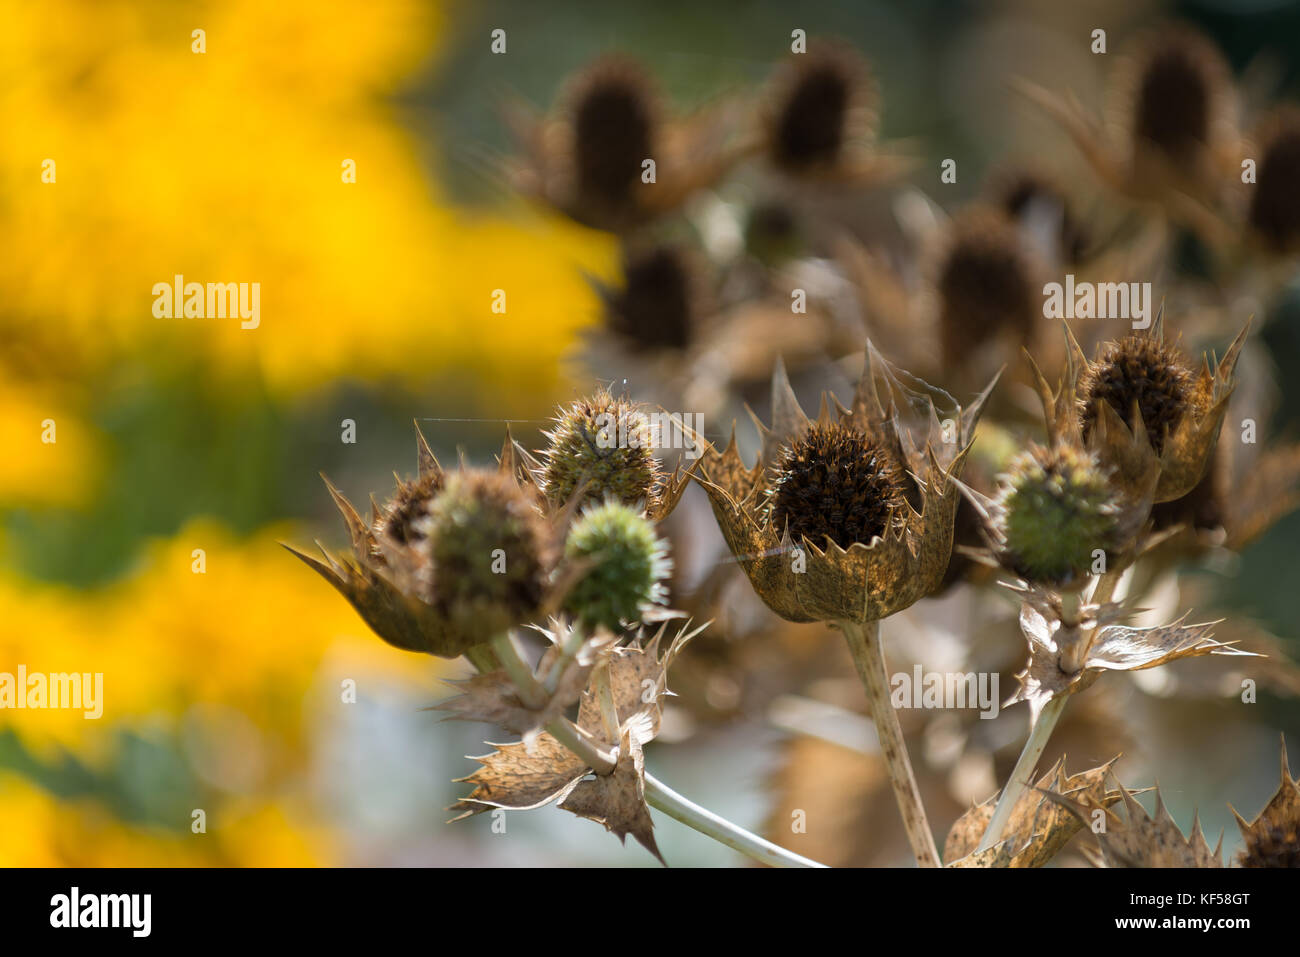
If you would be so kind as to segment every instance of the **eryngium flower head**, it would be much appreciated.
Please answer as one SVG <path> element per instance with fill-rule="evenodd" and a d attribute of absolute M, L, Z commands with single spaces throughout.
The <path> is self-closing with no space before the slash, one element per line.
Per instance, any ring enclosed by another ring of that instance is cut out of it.
<path fill-rule="evenodd" d="M 1182 497 L 1194 488 L 1207 471 L 1235 382 L 1233 372 L 1250 324 L 1245 325 L 1220 361 L 1213 353 L 1202 358 L 1200 372 L 1194 373 L 1182 353 L 1164 343 L 1162 314 L 1145 330 L 1121 340 L 1102 344 L 1095 359 L 1088 361 L 1067 326 L 1065 330 L 1068 358 L 1064 381 L 1055 393 L 1035 369 L 1049 434 L 1054 441 L 1081 443 L 1094 453 L 1126 504 L 1164 502 Z"/>
<path fill-rule="evenodd" d="M 839 41 L 813 38 L 806 53 L 793 54 L 775 70 L 764 98 L 762 115 L 764 148 L 769 162 L 782 173 L 802 179 L 839 183 L 862 184 L 888 179 L 905 167 L 900 157 L 891 157 L 877 150 L 876 139 L 878 90 L 868 62 L 851 46 Z"/>
<path fill-rule="evenodd" d="M 1248 221 L 1255 235 L 1273 252 L 1283 254 L 1293 252 L 1300 244 L 1300 193 L 1294 185 L 1300 180 L 1300 109 L 1289 106 L 1279 110 L 1266 121 L 1259 137 L 1261 149 L 1255 184 L 1251 188 Z"/>
<path fill-rule="evenodd" d="M 883 535 L 893 522 L 900 518 L 905 501 L 901 469 L 891 453 L 859 429 L 840 421 L 828 424 L 814 423 L 780 452 L 768 491 L 772 522 L 796 540 L 804 539 L 821 544 L 827 538 L 846 550 L 856 542 L 869 542 Z"/>
<path fill-rule="evenodd" d="M 589 565 L 566 594 L 565 608 L 588 627 L 603 626 L 618 632 L 627 624 L 641 620 L 666 601 L 666 590 L 663 582 L 672 571 L 666 543 L 656 535 L 653 524 L 632 509 L 613 501 L 587 508 L 570 529 L 565 545 L 565 559 L 576 566 Z"/>
<path fill-rule="evenodd" d="M 688 349 L 698 333 L 697 326 L 707 311 L 697 264 L 682 247 L 670 245 L 653 245 L 648 247 L 627 249 L 624 255 L 624 280 L 622 288 L 617 290 L 600 290 L 606 302 L 605 327 L 634 349 L 653 351 Z"/>
<path fill-rule="evenodd" d="M 1107 406 L 1133 430 L 1141 421 L 1157 457 L 1162 453 L 1170 435 L 1176 432 L 1184 417 L 1197 414 L 1193 375 L 1180 352 L 1159 339 L 1131 334 L 1120 340 L 1105 343 L 1096 359 L 1088 365 L 1079 386 L 1079 395 L 1082 435 L 1086 442 L 1096 433 L 1098 420 Z"/>
<path fill-rule="evenodd" d="M 675 504 L 686 481 L 675 476 L 666 478 L 653 450 L 660 438 L 650 417 L 642 407 L 603 389 L 560 410 L 554 428 L 545 434 L 551 443 L 541 454 L 543 462 L 536 479 L 553 510 L 565 507 L 581 492 L 581 502 L 599 503 L 608 498 L 629 506 L 642 504 L 656 521 Z"/>
<path fill-rule="evenodd" d="M 1063 586 L 1085 579 L 1090 573 L 1096 548 L 1106 552 L 1117 545 L 1118 507 L 1105 476 L 1090 453 L 1067 444 L 1049 448 L 1034 446 L 1013 460 L 1002 480 L 997 513 L 1001 543 L 1000 556 L 1004 564 L 1026 581 Z"/>
<path fill-rule="evenodd" d="M 401 482 L 387 506 L 374 505 L 369 524 L 327 479 L 326 483 L 348 527 L 353 549 L 352 560 L 337 559 L 322 547 L 325 562 L 286 546 L 345 596 L 371 628 L 389 644 L 407 650 L 454 658 L 510 627 L 543 617 L 557 599 L 548 591 L 554 548 L 540 517 L 541 500 L 530 487 L 519 486 L 512 444 L 508 438 L 498 473 L 465 470 L 449 476 L 438 465 L 422 436 L 418 436 L 419 476 L 414 482 Z"/>
<path fill-rule="evenodd" d="M 432 575 L 431 591 L 424 597 L 456 629 L 463 632 L 481 630 L 491 634 L 499 633 L 537 613 L 544 601 L 548 570 L 546 563 L 547 535 L 535 502 L 520 487 L 513 476 L 498 472 L 466 471 L 448 477 L 445 489 L 433 499 L 425 525 L 427 555 Z"/>
<path fill-rule="evenodd" d="M 1169 162 L 1183 164 L 1199 162 L 1202 151 L 1219 137 L 1230 90 L 1231 73 L 1220 51 L 1206 36 L 1191 28 L 1181 25 L 1151 32 L 1137 49 L 1123 82 L 1130 133 L 1135 151 L 1155 149 Z"/>
<path fill-rule="evenodd" d="M 524 154 L 513 167 L 513 182 L 523 193 L 537 197 L 580 223 L 600 229 L 626 231 L 680 205 L 691 193 L 716 181 L 749 147 L 731 142 L 728 133 L 734 124 L 726 108 L 717 108 L 680 122 L 669 119 L 650 75 L 639 63 L 613 54 L 597 60 L 567 80 L 551 114 L 542 118 L 518 103 L 507 104 L 506 119 Z M 655 178 L 646 177 L 648 160 L 655 161 Z"/>
<path fill-rule="evenodd" d="M 953 220 L 951 236 L 938 263 L 935 285 L 938 296 L 938 321 L 944 363 L 957 366 L 969 361 L 971 353 L 992 341 L 1005 338 L 1018 347 L 1028 343 L 1042 312 L 1035 267 L 1021 243 L 1020 233 L 1013 222 L 997 210 L 976 207 L 959 215 Z"/>
<path fill-rule="evenodd" d="M 872 621 L 905 608 L 934 590 L 943 577 L 951 553 L 954 518 L 959 495 L 952 481 L 960 473 L 987 390 L 964 410 L 945 393 L 890 367 L 868 344 L 867 361 L 850 409 L 824 399 L 817 422 L 809 422 L 796 400 L 781 362 L 773 377 L 773 422 L 770 429 L 755 419 L 763 444 L 758 461 L 748 468 L 739 456 L 734 431 L 724 452 L 709 447 L 701 458 L 697 480 L 707 491 L 723 535 L 762 600 L 781 617 L 793 621 Z M 811 514 L 817 507 L 826 509 L 822 520 Z"/>

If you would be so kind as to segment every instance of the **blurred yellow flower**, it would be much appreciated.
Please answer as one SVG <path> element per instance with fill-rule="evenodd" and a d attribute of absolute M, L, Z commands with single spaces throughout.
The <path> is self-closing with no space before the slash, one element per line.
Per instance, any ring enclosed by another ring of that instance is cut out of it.
<path fill-rule="evenodd" d="M 84 503 L 93 492 L 100 469 L 101 441 L 65 397 L 51 388 L 37 383 L 22 383 L 0 378 L 0 448 L 6 451 L 0 458 L 0 502 L 7 504 L 73 506 Z"/>
<path fill-rule="evenodd" d="M 259 729 L 273 729 L 287 746 L 300 744 L 306 696 L 326 658 L 353 673 L 376 673 L 430 689 L 447 664 L 425 656 L 397 654 L 375 637 L 346 602 L 320 590 L 318 580 L 283 552 L 276 539 L 292 537 L 290 529 L 270 530 L 241 543 L 213 523 L 195 522 L 171 540 L 154 545 L 133 576 L 92 592 L 0 576 L 0 605 L 7 610 L 0 628 L 0 671 L 11 672 L 21 663 L 29 674 L 103 674 L 103 717 L 88 720 L 79 709 L 0 709 L 0 729 L 11 726 L 29 746 L 57 744 L 91 754 L 103 746 L 113 725 L 177 717 L 194 706 L 217 705 L 249 717 Z"/>
<path fill-rule="evenodd" d="M 0 154 L 0 230 L 17 241 L 0 260 L 0 334 L 26 344 L 27 362 L 98 367 L 125 353 L 165 357 L 190 348 L 228 363 L 257 363 L 274 387 L 311 388 L 341 376 L 426 383 L 437 371 L 469 366 L 483 371 L 487 385 L 517 386 L 526 367 L 534 388 L 545 385 L 582 318 L 594 314 L 594 298 L 579 271 L 608 276 L 616 262 L 610 238 L 534 214 L 524 228 L 509 213 L 473 216 L 451 210 L 420 166 L 416 144 L 387 102 L 431 56 L 442 17 L 436 6 L 400 0 L 344 4 L 234 2 L 209 5 L 84 0 L 30 4 L 0 0 L 0 111 L 6 118 L 5 148 Z M 260 323 L 243 330 L 238 319 L 155 318 L 153 286 L 180 275 L 196 283 L 260 283 Z M 494 291 L 506 293 L 506 313 L 492 312 Z M 203 30 L 204 53 L 193 52 L 194 30 Z M 348 161 L 355 162 L 355 182 L 345 182 Z"/>
<path fill-rule="evenodd" d="M 115 819 L 96 802 L 87 800 L 60 801 L 19 776 L 0 771 L 0 834 L 0 867 L 62 867 L 313 866 L 331 863 L 334 851 L 327 835 L 319 825 L 302 825 L 306 812 L 296 808 L 291 812 L 273 801 L 235 809 L 220 826 L 201 834 L 125 824 Z"/>

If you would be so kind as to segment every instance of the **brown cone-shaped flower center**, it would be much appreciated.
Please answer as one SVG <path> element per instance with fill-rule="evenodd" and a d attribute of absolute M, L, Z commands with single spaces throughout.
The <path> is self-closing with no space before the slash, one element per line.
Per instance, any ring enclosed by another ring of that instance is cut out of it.
<path fill-rule="evenodd" d="M 643 160 L 653 157 L 654 115 L 648 92 L 632 73 L 612 70 L 597 77 L 578 99 L 573 111 L 574 161 L 579 193 L 614 206 L 624 202 L 641 175 Z"/>
<path fill-rule="evenodd" d="M 852 79 L 841 65 L 830 60 L 810 64 L 803 69 L 780 108 L 775 125 L 772 147 L 777 164 L 798 169 L 833 162 L 844 144 L 847 112 L 852 95 Z"/>
<path fill-rule="evenodd" d="M 393 499 L 389 504 L 386 517 L 383 523 L 383 532 L 395 542 L 405 545 L 413 544 L 425 538 L 425 532 L 422 521 L 428 514 L 431 501 L 443 488 L 443 474 L 439 471 L 433 471 L 413 482 L 399 484 Z"/>
<path fill-rule="evenodd" d="M 643 254 L 631 257 L 625 262 L 625 289 L 613 300 L 609 313 L 609 325 L 612 330 L 645 347 L 663 349 L 681 349 L 690 344 L 695 310 L 691 276 L 687 265 L 678 252 L 669 247 L 657 247 Z"/>
<path fill-rule="evenodd" d="M 1080 387 L 1082 425 L 1085 439 L 1089 438 L 1096 425 L 1100 402 L 1107 402 L 1123 421 L 1133 428 L 1132 409 L 1136 402 L 1153 448 L 1157 454 L 1162 454 L 1166 437 L 1173 432 L 1190 409 L 1191 375 L 1176 352 L 1154 339 L 1131 336 L 1107 345 L 1098 360 L 1091 365 Z"/>
<path fill-rule="evenodd" d="M 787 529 L 793 541 L 804 539 L 821 546 L 827 536 L 845 550 L 855 543 L 866 544 L 885 532 L 892 513 L 905 504 L 902 473 L 893 455 L 859 430 L 840 423 L 830 425 L 814 424 L 780 453 L 770 497 L 771 520 L 778 531 Z"/>
<path fill-rule="evenodd" d="M 1300 111 L 1288 110 L 1279 119 L 1262 156 L 1257 172 L 1257 181 L 1252 190 L 1249 217 L 1250 224 L 1266 243 L 1278 252 L 1287 252 L 1300 242 L 1300 191 L 1295 187 L 1300 180 Z"/>
<path fill-rule="evenodd" d="M 1023 344 L 1032 333 L 1038 307 L 1030 263 L 1022 250 L 1016 227 L 1004 217 L 989 210 L 964 216 L 955 226 L 954 237 L 940 268 L 937 284 L 940 301 L 939 321 L 945 362 L 953 364 L 965 361 L 971 351 L 994 337 L 1002 330 L 1012 330 Z"/>
<path fill-rule="evenodd" d="M 1206 53 L 1189 38 L 1179 37 L 1160 46 L 1149 55 L 1141 72 L 1134 107 L 1134 134 L 1138 138 L 1156 146 L 1171 158 L 1188 157 L 1208 140 L 1213 80 L 1207 68 Z"/>

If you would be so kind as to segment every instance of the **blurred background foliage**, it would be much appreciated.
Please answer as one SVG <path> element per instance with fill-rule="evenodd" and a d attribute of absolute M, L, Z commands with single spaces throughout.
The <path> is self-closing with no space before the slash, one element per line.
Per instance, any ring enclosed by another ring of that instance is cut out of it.
<path fill-rule="evenodd" d="M 510 147 L 494 106 L 507 91 L 546 106 L 565 75 L 605 50 L 629 51 L 651 65 L 674 103 L 685 107 L 760 83 L 787 48 L 791 28 L 850 39 L 873 61 L 884 91 L 883 137 L 916 143 L 926 171 L 959 156 L 963 175 L 943 201 L 961 202 L 1006 154 L 1035 156 L 1060 134 L 1014 103 L 1005 81 L 1012 72 L 1090 95 L 1103 76 L 1081 37 L 1100 24 L 1116 38 L 1171 12 L 1204 26 L 1239 71 L 1263 61 L 1283 96 L 1299 96 L 1300 2 L 1066 3 L 824 0 L 725 3 L 486 0 L 480 3 L 199 2 L 0 2 L 0 552 L 0 670 L 104 672 L 105 717 L 56 710 L 0 712 L 0 864 L 645 863 L 591 826 L 558 814 L 512 816 L 509 842 L 489 837 L 486 817 L 450 828 L 443 820 L 485 729 L 440 724 L 426 712 L 453 666 L 393 652 L 374 638 L 348 606 L 276 545 L 277 540 L 341 539 L 319 471 L 357 500 L 415 468 L 410 421 L 418 417 L 442 461 L 490 461 L 506 419 L 530 448 L 553 404 L 593 384 L 565 360 L 598 313 L 589 278 L 618 279 L 615 241 L 512 198 L 497 162 Z M 678 789 L 751 827 L 770 811 L 760 792 L 779 732 L 749 723 L 650 757 Z M 1223 584 L 1226 603 L 1265 622 L 1295 646 L 1294 548 L 1300 517 L 1292 515 L 1247 553 Z M 262 325 L 243 331 L 235 321 L 155 319 L 150 288 L 178 273 L 193 281 L 260 281 Z M 1284 302 L 1267 332 L 1284 382 L 1300 382 L 1300 292 Z M 1235 788 L 1207 768 L 1171 806 L 1230 795 L 1244 808 L 1265 797 L 1273 771 Z M 674 863 L 731 863 L 732 854 L 683 829 L 661 828 L 660 845 Z M 1185 738 L 1172 761 L 1192 776 L 1202 742 Z M 1276 427 L 1294 434 L 1300 393 L 1291 388 Z M 1273 726 L 1297 728 L 1295 706 L 1274 704 Z M 509 54 L 490 55 L 488 33 L 506 28 Z M 358 703 L 340 707 L 340 682 L 357 681 Z M 490 294 L 508 289 L 508 315 L 491 314 Z M 340 183 L 343 159 L 357 161 L 357 184 Z M 207 53 L 191 53 L 191 29 L 206 30 Z M 57 184 L 40 182 L 44 159 L 57 161 Z M 191 833 L 193 809 L 206 810 L 207 834 Z M 342 420 L 356 421 L 357 443 L 341 442 Z M 44 419 L 57 422 L 57 443 L 41 442 Z M 190 570 L 201 547 L 207 572 Z"/>

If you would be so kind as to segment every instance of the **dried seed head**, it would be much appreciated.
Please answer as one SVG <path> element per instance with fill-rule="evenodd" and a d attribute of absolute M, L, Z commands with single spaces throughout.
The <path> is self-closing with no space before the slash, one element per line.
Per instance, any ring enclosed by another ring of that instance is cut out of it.
<path fill-rule="evenodd" d="M 600 625 L 619 631 L 625 623 L 636 622 L 653 606 L 664 604 L 667 596 L 663 582 L 671 572 L 666 543 L 657 537 L 653 524 L 628 507 L 611 500 L 598 506 L 587 508 L 571 529 L 566 539 L 565 556 L 569 561 L 590 561 L 592 565 L 567 594 L 564 604 L 567 610 L 589 627 Z"/>
<path fill-rule="evenodd" d="M 609 58 L 597 62 L 577 78 L 566 98 L 572 131 L 573 169 L 577 196 L 604 209 L 619 209 L 627 206 L 640 179 L 643 161 L 654 156 L 658 117 L 657 97 L 648 77 L 638 65 L 620 58 Z"/>
<path fill-rule="evenodd" d="M 1251 227 L 1270 248 L 1279 253 L 1289 252 L 1300 245 L 1300 193 L 1294 185 L 1300 180 L 1300 109 L 1288 108 L 1275 115 L 1264 131 L 1262 152 L 1257 171 L 1257 180 L 1252 190 L 1248 216 Z"/>
<path fill-rule="evenodd" d="M 1000 497 L 1003 550 L 1006 565 L 1028 582 L 1061 585 L 1087 577 L 1092 566 L 1094 549 L 1108 550 L 1116 544 L 1118 513 L 1115 497 L 1093 455 L 1069 445 L 1060 445 L 1052 449 L 1034 447 L 1014 458 L 1002 480 Z"/>
<path fill-rule="evenodd" d="M 936 283 L 939 297 L 939 320 L 944 362 L 957 365 L 969 359 L 970 352 L 1006 331 L 1023 343 L 1027 342 L 1040 315 L 1032 263 L 1022 247 L 1019 234 L 1013 223 L 1000 213 L 985 209 L 973 209 L 954 220 L 952 237 L 939 265 Z"/>
<path fill-rule="evenodd" d="M 1184 416 L 1193 412 L 1193 377 L 1179 353 L 1156 338 L 1129 336 L 1106 344 L 1097 360 L 1090 364 L 1079 385 L 1081 423 L 1085 440 L 1089 439 L 1096 425 L 1101 402 L 1107 402 L 1122 421 L 1134 429 L 1133 408 L 1136 403 L 1153 449 L 1158 456 L 1162 453 L 1167 436 L 1177 429 Z"/>
<path fill-rule="evenodd" d="M 434 584 L 428 599 L 446 619 L 465 629 L 489 636 L 533 617 L 542 603 L 547 577 L 546 530 L 538 512 L 512 476 L 496 472 L 466 471 L 449 476 L 444 491 L 432 501 L 427 518 L 417 524 L 424 533 Z"/>
<path fill-rule="evenodd" d="M 855 543 L 867 544 L 886 530 L 906 503 L 902 471 L 892 453 L 861 431 L 839 422 L 827 426 L 816 422 L 780 453 L 769 495 L 770 516 L 778 531 L 787 529 L 793 541 L 806 540 L 821 547 L 827 537 L 846 550 Z"/>
<path fill-rule="evenodd" d="M 1172 160 L 1189 160 L 1212 139 L 1218 103 L 1229 81 L 1230 73 L 1218 49 L 1201 34 L 1186 28 L 1176 28 L 1154 34 L 1139 56 L 1132 106 L 1132 134 L 1137 141 L 1153 146 Z"/>
<path fill-rule="evenodd" d="M 543 453 L 545 461 L 540 483 L 552 507 L 563 507 L 586 482 L 584 501 L 600 502 L 607 498 L 628 505 L 652 501 L 660 482 L 663 470 L 652 451 L 656 441 L 651 420 L 642 408 L 603 389 L 592 396 L 579 400 L 561 412 L 552 431 L 547 433 L 551 443 Z"/>
<path fill-rule="evenodd" d="M 680 350 L 690 345 L 699 311 L 697 280 L 690 262 L 682 249 L 664 245 L 627 253 L 624 260 L 624 288 L 610 300 L 606 315 L 609 329 L 642 348 Z"/>
<path fill-rule="evenodd" d="M 850 47 L 824 42 L 813 52 L 794 56 L 778 76 L 773 94 L 769 122 L 769 152 L 774 165 L 798 174 L 833 165 L 841 156 L 846 143 L 865 132 L 874 95 L 870 70 L 865 61 Z"/>
<path fill-rule="evenodd" d="M 395 494 L 386 507 L 376 532 L 401 545 L 413 545 L 425 538 L 427 518 L 433 500 L 444 488 L 444 475 L 439 469 L 426 473 L 414 482 L 399 482 Z"/>

